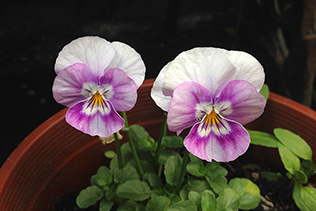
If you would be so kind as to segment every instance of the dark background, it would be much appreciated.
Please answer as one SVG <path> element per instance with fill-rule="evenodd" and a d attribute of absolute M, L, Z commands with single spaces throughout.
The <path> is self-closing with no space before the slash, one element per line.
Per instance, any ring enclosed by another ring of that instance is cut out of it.
<path fill-rule="evenodd" d="M 223 0 L 219 1 L 203 0 L 161 0 L 157 1 L 143 0 L 98 0 L 92 1 L 74 0 L 64 1 L 60 0 L 50 1 L 13 1 L 0 2 L 0 79 L 1 101 L 0 166 L 26 136 L 45 120 L 64 107 L 57 104 L 52 97 L 51 88 L 55 76 L 54 63 L 59 51 L 69 42 L 79 37 L 87 35 L 97 35 L 111 41 L 121 41 L 131 46 L 142 55 L 147 68 L 146 78 L 155 78 L 163 66 L 181 52 L 199 46 L 209 46 L 246 51 L 255 56 L 264 66 L 266 74 L 266 82 L 272 91 L 291 98 L 297 101 L 301 100 L 306 57 L 306 50 L 300 34 L 302 7 L 302 0 L 281 0 L 277 1 L 269 0 Z M 283 33 L 281 40 L 279 32 Z"/>

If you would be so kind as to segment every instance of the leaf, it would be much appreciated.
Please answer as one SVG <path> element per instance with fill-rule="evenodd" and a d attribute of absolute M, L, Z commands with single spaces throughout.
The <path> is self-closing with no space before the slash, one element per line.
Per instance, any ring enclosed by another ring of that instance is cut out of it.
<path fill-rule="evenodd" d="M 259 145 L 267 147 L 277 147 L 277 145 L 278 139 L 274 136 L 270 134 L 263 132 L 259 131 L 247 130 L 250 136 L 251 142 L 251 144 Z"/>
<path fill-rule="evenodd" d="M 110 159 L 115 158 L 113 157 L 117 154 L 113 151 L 109 150 L 105 152 L 104 155 L 105 157 Z"/>
<path fill-rule="evenodd" d="M 164 136 L 162 139 L 162 146 L 164 146 L 170 148 L 182 148 L 184 146 L 183 143 L 184 141 L 182 137 L 178 136 Z"/>
<path fill-rule="evenodd" d="M 149 198 L 151 194 L 151 192 L 150 188 L 147 183 L 136 179 L 131 179 L 133 180 L 129 180 L 124 183 L 120 185 L 119 185 L 116 192 L 117 196 L 124 198 L 129 199 L 136 201 L 142 201 Z"/>
<path fill-rule="evenodd" d="M 227 181 L 226 177 L 222 176 L 213 177 L 207 176 L 206 175 L 206 180 L 210 186 L 214 191 L 214 192 L 218 194 L 224 189 L 227 187 Z"/>
<path fill-rule="evenodd" d="M 294 172 L 298 170 L 300 170 L 300 162 L 299 158 L 295 155 L 286 147 L 280 142 L 278 142 L 278 148 L 281 159 L 283 164 L 285 168 L 290 174 L 294 175 Z"/>
<path fill-rule="evenodd" d="M 82 208 L 86 208 L 92 205 L 96 202 L 100 200 L 104 195 L 104 193 L 102 189 L 100 187 L 96 186 L 89 186 L 81 191 L 77 197 L 76 200 L 78 207 Z"/>
<path fill-rule="evenodd" d="M 168 197 L 164 196 L 153 196 L 148 202 L 145 208 L 148 211 L 161 211 L 166 209 L 166 207 L 168 207 L 170 203 L 170 199 Z"/>
<path fill-rule="evenodd" d="M 295 171 L 294 174 L 295 181 L 298 183 L 303 184 L 307 183 L 308 179 L 306 175 L 303 171 L 299 170 L 297 171 Z"/>
<path fill-rule="evenodd" d="M 129 180 L 134 179 L 140 179 L 140 177 L 136 169 L 133 167 L 129 165 L 127 166 L 126 166 L 121 169 L 117 169 L 114 173 L 114 182 L 120 184 L 124 183 Z"/>
<path fill-rule="evenodd" d="M 206 211 L 215 210 L 217 209 L 217 202 L 215 198 L 215 196 L 213 192 L 209 190 L 204 190 L 206 191 L 203 191 L 201 199 L 201 203 L 202 211 Z"/>
<path fill-rule="evenodd" d="M 194 191 L 190 191 L 188 195 L 188 199 L 193 202 L 194 202 L 198 209 L 199 210 L 201 210 L 201 196 L 202 198 L 201 194 L 198 193 Z"/>
<path fill-rule="evenodd" d="M 295 134 L 290 131 L 283 129 L 279 128 L 275 128 L 277 129 L 274 129 L 274 133 L 277 139 L 286 147 L 296 155 L 301 158 L 312 161 L 312 151 L 309 145 L 307 144 L 305 140 L 304 140 L 299 136 Z"/>
<path fill-rule="evenodd" d="M 104 197 L 100 202 L 99 209 L 99 211 L 110 211 L 114 203 L 113 202 L 113 201 L 106 200 Z"/>
<path fill-rule="evenodd" d="M 145 173 L 143 177 L 143 180 L 147 182 L 152 188 L 162 188 L 163 186 L 161 179 L 157 174 L 151 173 Z"/>
<path fill-rule="evenodd" d="M 197 208 L 194 202 L 187 200 L 185 201 L 181 201 L 177 203 L 173 204 L 172 205 L 168 207 L 167 211 L 196 211 L 197 209 Z"/>
<path fill-rule="evenodd" d="M 220 164 L 216 162 L 211 162 L 213 163 L 207 163 L 206 168 L 206 177 L 205 175 L 206 180 L 215 193 L 219 194 L 223 189 L 227 187 L 227 180 L 225 176 L 227 175 L 227 170 L 221 166 L 220 165 Z"/>
<path fill-rule="evenodd" d="M 173 150 L 169 149 L 160 149 L 159 159 L 158 163 L 159 161 L 159 164 L 165 164 L 168 159 L 172 156 L 178 156 L 180 159 L 180 155 Z"/>
<path fill-rule="evenodd" d="M 263 94 L 263 96 L 267 102 L 269 95 L 269 88 L 267 84 L 264 84 L 259 92 L 262 96 Z"/>
<path fill-rule="evenodd" d="M 102 166 L 98 169 L 95 179 L 96 177 L 96 180 L 99 186 L 103 186 L 102 187 L 107 185 L 111 183 L 112 181 L 112 174 L 108 167 L 104 166 Z"/>
<path fill-rule="evenodd" d="M 296 184 L 294 186 L 293 194 L 293 198 L 296 204 L 299 208 L 302 211 L 311 211 L 315 210 L 316 198 L 316 189 L 311 187 L 303 187 L 302 185 Z"/>
<path fill-rule="evenodd" d="M 166 182 L 171 185 L 174 186 L 177 184 L 179 177 L 179 175 L 181 167 L 181 162 L 180 158 L 175 156 L 172 156 L 166 161 L 165 165 L 164 174 L 166 178 Z"/>
<path fill-rule="evenodd" d="M 278 178 L 282 176 L 280 173 L 269 172 L 267 171 L 264 171 L 260 172 L 260 177 L 267 180 L 268 182 L 272 182 L 277 180 Z"/>
<path fill-rule="evenodd" d="M 229 210 L 238 211 L 238 209 L 240 205 L 240 196 L 237 192 L 230 188 L 225 188 L 219 195 L 217 199 L 217 211 L 224 210 Z"/>
<path fill-rule="evenodd" d="M 187 164 L 186 168 L 188 172 L 194 176 L 198 177 L 202 177 L 206 175 L 205 167 L 202 160 L 195 160 L 197 161 L 192 161 Z"/>
<path fill-rule="evenodd" d="M 122 204 L 118 206 L 117 211 L 135 211 L 138 204 L 137 203 L 137 202 L 130 200 L 125 201 L 123 204 Z"/>
<path fill-rule="evenodd" d="M 257 207 L 261 200 L 260 190 L 259 190 L 258 186 L 248 179 L 242 178 L 233 178 L 235 179 L 231 179 L 228 185 L 231 188 L 237 192 L 241 197 L 240 202 L 239 209 L 246 210 L 248 210 L 253 209 Z"/>
<path fill-rule="evenodd" d="M 316 201 L 316 189 L 312 187 L 303 186 L 301 189 L 301 197 L 304 202 L 308 208 L 313 209 L 315 209 Z"/>
<path fill-rule="evenodd" d="M 139 139 L 147 139 L 149 136 L 148 132 L 144 129 L 145 128 L 139 125 L 132 125 L 130 126 L 129 127 L 129 131 L 130 131 L 132 136 L 137 143 Z"/>

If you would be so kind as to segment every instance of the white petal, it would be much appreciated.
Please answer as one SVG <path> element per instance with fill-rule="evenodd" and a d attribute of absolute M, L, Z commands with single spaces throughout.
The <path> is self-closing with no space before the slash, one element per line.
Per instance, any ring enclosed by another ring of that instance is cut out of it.
<path fill-rule="evenodd" d="M 214 98 L 216 98 L 224 87 L 231 79 L 234 74 L 235 74 L 236 70 L 235 66 L 233 66 L 226 56 L 227 51 L 222 49 L 216 48 L 206 47 L 208 48 L 195 48 L 181 53 L 171 62 L 167 71 L 165 74 L 163 88 L 163 93 L 166 95 L 171 95 L 176 86 L 186 81 L 192 81 L 198 83 L 209 90 Z"/>
<path fill-rule="evenodd" d="M 153 86 L 151 90 L 151 96 L 152 98 L 159 107 L 163 110 L 167 112 L 168 110 L 171 99 L 172 99 L 171 96 L 167 96 L 163 94 L 162 88 L 165 74 L 167 70 L 170 63 L 169 63 L 163 67 L 153 84 Z"/>
<path fill-rule="evenodd" d="M 87 65 L 90 69 L 97 77 L 101 77 L 104 73 L 104 71 L 108 66 L 112 60 L 115 54 L 115 50 L 112 46 L 111 43 L 102 38 L 94 36 L 85 36 L 87 37 L 82 37 L 75 40 L 68 44 L 60 51 L 55 64 L 55 69 L 56 73 L 71 65 L 75 63 L 82 63 Z"/>
<path fill-rule="evenodd" d="M 130 78 L 134 80 L 138 88 L 143 83 L 145 76 L 145 65 L 140 55 L 131 47 L 123 43 L 119 42 L 113 42 L 112 45 L 115 49 L 116 52 L 114 57 L 109 66 L 107 69 L 113 68 L 117 68 L 123 70 Z"/>
<path fill-rule="evenodd" d="M 264 84 L 265 74 L 262 66 L 256 58 L 255 58 L 251 55 L 245 52 L 237 51 L 228 51 L 227 53 L 227 57 L 236 68 L 236 72 L 234 76 L 233 75 L 233 80 L 243 80 L 247 81 L 256 87 L 257 91 L 259 91 L 263 85 Z"/>

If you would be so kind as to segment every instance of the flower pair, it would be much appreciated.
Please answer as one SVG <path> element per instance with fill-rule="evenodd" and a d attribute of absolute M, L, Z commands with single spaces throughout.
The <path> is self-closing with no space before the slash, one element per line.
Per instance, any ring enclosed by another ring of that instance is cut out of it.
<path fill-rule="evenodd" d="M 264 83 L 264 74 L 262 66 L 255 58 L 244 52 L 230 51 L 214 48 L 194 48 L 179 55 L 162 69 L 157 78 L 152 89 L 151 95 L 158 106 L 168 113 L 167 123 L 170 130 L 180 133 L 185 129 L 192 127 L 190 133 L 185 139 L 184 143 L 189 152 L 205 160 L 229 161 L 235 159 L 246 151 L 250 142 L 249 135 L 242 125 L 255 119 L 262 114 L 265 104 L 264 98 L 258 92 Z M 129 46 L 119 42 L 110 42 L 98 37 L 82 37 L 65 46 L 58 56 L 55 67 L 57 75 L 53 87 L 53 94 L 57 102 L 70 107 L 66 114 L 66 121 L 76 128 L 88 134 L 106 137 L 120 130 L 124 126 L 124 121 L 116 111 L 128 111 L 135 105 L 137 97 L 137 90 L 144 80 L 145 66 L 139 54 Z"/>

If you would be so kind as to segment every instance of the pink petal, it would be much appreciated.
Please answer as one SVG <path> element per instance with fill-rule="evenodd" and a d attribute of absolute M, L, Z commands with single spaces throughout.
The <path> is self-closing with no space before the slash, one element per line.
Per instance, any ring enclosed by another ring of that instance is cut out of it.
<path fill-rule="evenodd" d="M 210 162 L 213 160 L 220 162 L 226 162 L 234 160 L 241 155 L 245 153 L 249 146 L 250 142 L 250 138 L 248 132 L 239 123 L 222 118 L 221 120 L 224 125 L 226 125 L 226 128 L 222 127 L 223 128 L 214 130 L 209 128 L 201 132 L 201 128 L 206 127 L 204 122 L 195 124 L 192 128 L 188 136 L 184 139 L 184 144 L 188 151 L 194 155 L 202 159 L 206 160 Z"/>
<path fill-rule="evenodd" d="M 242 124 L 244 124 L 252 121 L 259 117 L 263 113 L 265 106 L 266 102 L 264 98 L 256 89 L 253 85 L 246 81 L 240 80 L 234 80 L 227 84 L 227 85 L 222 91 L 216 103 L 215 108 L 220 111 L 221 115 L 228 119 L 234 120 Z"/>
<path fill-rule="evenodd" d="M 95 108 L 92 108 L 91 105 L 87 107 L 89 101 L 82 101 L 69 108 L 66 114 L 66 121 L 71 125 L 77 129 L 92 136 L 108 137 L 114 133 L 119 131 L 124 125 L 124 119 L 117 113 L 112 105 L 109 101 L 105 101 L 104 106 Z"/>
<path fill-rule="evenodd" d="M 87 97 L 82 94 L 83 84 L 87 83 L 95 84 L 96 87 L 98 83 L 97 79 L 90 69 L 84 64 L 76 63 L 72 65 L 59 72 L 54 81 L 53 88 L 53 96 L 55 100 L 59 103 L 68 107 L 72 106 L 78 102 L 86 99 Z"/>
<path fill-rule="evenodd" d="M 168 113 L 167 120 L 168 127 L 170 131 L 180 131 L 190 127 L 196 123 L 198 118 L 202 118 L 205 113 L 211 108 L 212 101 L 212 97 L 207 89 L 203 87 L 199 84 L 194 82 L 185 82 L 180 85 L 174 90 L 173 97 L 170 104 Z M 204 103 L 206 103 L 207 109 L 202 106 L 202 110 L 198 109 L 200 105 Z"/>
<path fill-rule="evenodd" d="M 110 92 L 112 93 L 105 93 L 105 95 L 111 102 L 117 111 L 127 111 L 133 108 L 137 100 L 137 87 L 134 81 L 130 78 L 128 76 L 125 72 L 119 69 L 109 69 L 105 74 L 105 75 L 100 78 L 100 84 L 101 86 L 106 84 L 111 86 L 112 88 Z"/>

